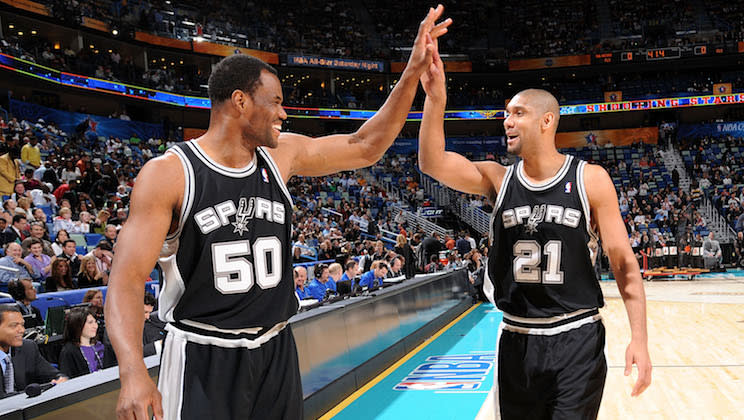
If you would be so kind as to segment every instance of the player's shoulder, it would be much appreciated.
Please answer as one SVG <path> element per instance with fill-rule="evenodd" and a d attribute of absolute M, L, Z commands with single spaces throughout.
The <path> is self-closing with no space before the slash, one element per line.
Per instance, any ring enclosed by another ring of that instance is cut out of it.
<path fill-rule="evenodd" d="M 152 176 L 164 176 L 168 179 L 183 173 L 179 169 L 181 168 L 182 164 L 179 157 L 173 153 L 164 153 L 164 154 L 149 160 L 142 168 L 138 176 L 139 179 L 143 175 L 147 177 Z"/>

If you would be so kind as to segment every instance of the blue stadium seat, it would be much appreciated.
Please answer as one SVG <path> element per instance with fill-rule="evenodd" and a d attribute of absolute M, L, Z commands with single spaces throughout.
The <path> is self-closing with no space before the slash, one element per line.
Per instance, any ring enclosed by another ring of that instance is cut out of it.
<path fill-rule="evenodd" d="M 84 255 L 88 253 L 86 246 L 76 246 L 76 253 L 81 254 L 79 255 Z"/>
<path fill-rule="evenodd" d="M 92 246 L 90 245 L 94 246 L 97 245 L 100 240 L 104 238 L 102 234 L 92 233 L 88 233 L 84 235 L 86 240 L 87 245 Z"/>

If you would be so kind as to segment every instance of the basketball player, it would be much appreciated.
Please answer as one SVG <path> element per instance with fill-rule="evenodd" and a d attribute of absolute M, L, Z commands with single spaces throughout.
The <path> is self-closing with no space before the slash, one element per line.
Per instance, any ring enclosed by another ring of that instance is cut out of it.
<path fill-rule="evenodd" d="M 445 151 L 443 121 L 446 99 L 445 79 L 441 61 L 435 53 L 433 64 L 421 79 L 427 94 L 420 134 L 419 162 L 421 170 L 450 187 L 468 193 L 490 197 L 494 203 L 488 264 L 484 288 L 489 298 L 504 313 L 498 345 L 497 388 L 494 393 L 497 410 L 503 419 L 577 419 L 596 418 L 600 404 L 607 368 L 604 352 L 606 334 L 597 309 L 603 306 L 603 296 L 593 269 L 598 233 L 607 252 L 629 317 L 632 336 L 626 351 L 625 375 L 630 375 L 632 363 L 638 366 L 638 378 L 632 390 L 634 397 L 644 391 L 651 381 L 651 365 L 647 348 L 645 297 L 640 273 L 623 224 L 613 183 L 604 169 L 558 152 L 554 143 L 559 117 L 559 104 L 549 92 L 533 89 L 520 92 L 508 104 L 504 125 L 508 139 L 507 151 L 522 158 L 520 163 L 507 167 L 491 162 L 471 162 L 458 154 Z"/>
<path fill-rule="evenodd" d="M 355 133 L 314 139 L 281 131 L 282 122 L 288 117 L 282 107 L 282 89 L 275 70 L 260 60 L 240 54 L 226 58 L 213 69 L 208 85 L 212 106 L 208 131 L 200 138 L 174 146 L 165 155 L 147 163 L 140 172 L 132 194 L 130 218 L 118 238 L 105 314 L 110 336 L 118 357 L 122 386 L 116 411 L 119 419 L 146 419 L 151 406 L 157 419 L 301 419 L 303 402 L 296 348 L 287 320 L 297 312 L 299 302 L 295 295 L 290 250 L 292 201 L 285 184 L 291 176 L 319 176 L 372 165 L 381 157 L 403 127 L 422 73 L 428 68 L 435 46 L 433 40 L 446 32 L 451 20 L 435 23 L 444 10 L 440 5 L 422 21 L 405 71 L 382 108 Z M 159 317 L 168 322 L 157 391 L 143 363 L 142 343 L 143 313 L 143 285 L 158 257 L 165 278 L 159 300 Z"/>

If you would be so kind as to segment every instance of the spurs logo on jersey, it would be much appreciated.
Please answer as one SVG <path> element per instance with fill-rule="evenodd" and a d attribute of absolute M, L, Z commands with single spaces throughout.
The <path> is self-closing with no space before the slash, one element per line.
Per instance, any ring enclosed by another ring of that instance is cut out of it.
<path fill-rule="evenodd" d="M 526 231 L 529 233 L 536 233 L 539 225 L 544 222 L 558 224 L 573 228 L 577 228 L 580 223 L 582 214 L 580 210 L 569 208 L 565 208 L 561 205 L 545 204 L 540 205 L 535 205 L 532 209 L 527 205 L 505 210 L 503 212 L 502 220 L 504 228 L 511 228 L 522 224 L 527 221 Z"/>
<path fill-rule="evenodd" d="M 211 206 L 199 211 L 194 215 L 194 219 L 203 234 L 207 234 L 221 227 L 232 225 L 234 228 L 233 233 L 237 233 L 242 236 L 244 232 L 248 230 L 249 220 L 254 218 L 276 223 L 281 224 L 285 224 L 285 216 L 284 203 L 268 200 L 261 197 L 251 197 L 248 199 L 241 196 L 237 210 L 233 200 L 228 200 L 214 206 Z M 229 220 L 234 215 L 234 221 Z"/>

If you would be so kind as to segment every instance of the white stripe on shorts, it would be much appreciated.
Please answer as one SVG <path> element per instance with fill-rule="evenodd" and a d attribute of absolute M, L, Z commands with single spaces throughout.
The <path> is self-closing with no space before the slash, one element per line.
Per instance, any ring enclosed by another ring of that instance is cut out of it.
<path fill-rule="evenodd" d="M 164 416 L 164 420 L 180 420 L 183 401 L 184 386 L 185 358 L 185 353 L 187 341 L 185 338 L 176 334 L 168 334 L 165 339 L 159 374 L 158 387 L 162 397 L 162 403 Z"/>

